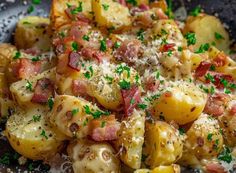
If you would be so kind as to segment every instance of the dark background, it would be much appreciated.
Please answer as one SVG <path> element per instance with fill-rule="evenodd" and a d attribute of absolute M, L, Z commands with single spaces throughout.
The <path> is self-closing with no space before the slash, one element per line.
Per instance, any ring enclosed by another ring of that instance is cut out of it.
<path fill-rule="evenodd" d="M 0 43 L 7 42 L 12 42 L 12 35 L 14 32 L 15 26 L 18 19 L 24 16 L 29 15 L 33 15 L 48 16 L 51 0 L 43 0 L 40 4 L 36 5 L 31 3 L 31 0 L 0 0 Z M 232 39 L 233 37 L 236 41 L 236 0 L 173 0 L 173 4 L 174 10 L 178 9 L 181 6 L 185 6 L 188 12 L 194 8 L 199 5 L 205 12 L 209 14 L 213 14 L 219 17 L 223 23 L 225 23 L 228 30 L 230 33 Z M 32 166 L 34 168 L 39 166 L 39 171 L 33 171 L 36 172 L 41 172 L 39 173 L 47 172 L 47 166 L 43 165 L 39 162 L 28 161 L 25 168 L 18 166 L 16 167 L 18 155 L 10 148 L 6 140 L 0 136 L 0 160 L 4 158 L 4 154 L 8 153 L 8 158 L 10 158 L 10 166 L 0 164 L 0 173 L 5 173 L 7 167 L 11 167 L 13 172 L 23 172 L 24 169 L 28 169 L 29 166 Z M 31 14 L 27 12 L 30 6 L 33 6 L 34 10 Z M 186 172 L 194 172 L 193 170 Z M 21 171 L 17 170 L 20 167 Z M 0 129 L 1 132 L 1 126 Z"/>

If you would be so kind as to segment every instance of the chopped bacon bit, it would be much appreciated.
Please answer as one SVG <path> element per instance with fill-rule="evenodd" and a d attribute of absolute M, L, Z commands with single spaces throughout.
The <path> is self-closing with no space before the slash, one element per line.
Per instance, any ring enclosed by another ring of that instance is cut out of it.
<path fill-rule="evenodd" d="M 79 64 L 79 54 L 75 52 L 71 52 L 69 55 L 69 57 L 68 66 L 75 70 L 80 71 Z"/>
<path fill-rule="evenodd" d="M 122 60 L 128 63 L 133 63 L 135 62 L 135 58 L 139 57 L 138 56 L 139 51 L 141 47 L 141 42 L 139 40 L 135 39 L 133 40 L 125 40 L 121 45 L 116 51 L 114 55 L 114 57 L 118 60 Z"/>
<path fill-rule="evenodd" d="M 229 111 L 230 114 L 232 115 L 236 115 L 236 103 L 232 105 Z"/>
<path fill-rule="evenodd" d="M 106 42 L 106 44 L 108 48 L 112 48 L 113 47 L 113 43 L 112 40 L 108 39 Z"/>
<path fill-rule="evenodd" d="M 152 76 L 153 77 L 149 77 L 146 82 L 145 85 L 147 90 L 154 92 L 155 91 L 159 88 L 160 83 L 159 80 L 154 80 L 156 79 Z"/>
<path fill-rule="evenodd" d="M 227 56 L 223 53 L 219 53 L 213 60 L 213 64 L 217 67 L 221 67 L 225 65 L 226 65 L 227 61 Z"/>
<path fill-rule="evenodd" d="M 234 81 L 232 76 L 230 75 L 228 75 L 220 73 L 215 73 L 214 76 L 214 81 L 215 79 L 214 85 L 219 89 L 223 89 L 225 87 L 223 83 L 222 82 L 221 83 L 222 79 L 224 79 L 228 82 L 233 83 L 233 81 Z"/>
<path fill-rule="evenodd" d="M 167 97 L 171 97 L 172 95 L 172 93 L 168 91 L 164 93 L 164 96 Z"/>
<path fill-rule="evenodd" d="M 62 54 L 64 52 L 64 48 L 63 44 L 59 44 L 57 45 L 55 50 L 57 54 Z"/>
<path fill-rule="evenodd" d="M 87 59 L 94 59 L 98 61 L 99 63 L 103 61 L 103 59 L 109 60 L 111 58 L 104 53 L 98 50 L 91 48 L 82 48 L 80 53 L 81 53 L 82 56 Z"/>
<path fill-rule="evenodd" d="M 86 85 L 87 85 L 85 81 L 81 80 L 73 80 L 72 85 L 72 91 L 73 95 L 78 96 L 82 96 L 87 95 Z"/>
<path fill-rule="evenodd" d="M 197 137 L 197 143 L 199 147 L 205 146 L 204 145 L 204 139 L 201 137 Z"/>
<path fill-rule="evenodd" d="M 40 55 L 40 53 L 41 53 L 39 49 L 35 48 L 31 48 L 24 50 L 24 53 L 29 54 L 33 56 Z"/>
<path fill-rule="evenodd" d="M 120 123 L 116 120 L 114 115 L 109 115 L 111 116 L 102 116 L 101 118 L 97 119 L 93 119 L 89 124 L 89 133 L 92 139 L 96 141 L 109 141 L 117 139 L 117 132 L 120 128 Z"/>
<path fill-rule="evenodd" d="M 207 173 L 227 173 L 227 172 L 223 166 L 219 164 L 215 163 L 210 163 L 206 165 L 206 169 Z"/>
<path fill-rule="evenodd" d="M 127 5 L 126 4 L 126 0 L 118 0 L 118 2 L 122 5 L 126 7 Z"/>
<path fill-rule="evenodd" d="M 138 86 L 135 85 L 133 86 L 128 90 L 121 90 L 122 95 L 124 103 L 124 108 L 126 117 L 131 115 L 132 114 L 134 109 L 137 105 L 137 104 L 141 102 L 141 96 Z"/>
<path fill-rule="evenodd" d="M 52 81 L 50 79 L 46 78 L 41 78 L 43 79 L 38 80 L 34 89 L 34 94 L 31 100 L 32 102 L 37 103 L 47 103 L 48 99 L 52 96 L 53 96 L 54 92 L 54 85 Z"/>
<path fill-rule="evenodd" d="M 223 114 L 225 110 L 225 104 L 227 104 L 229 100 L 229 96 L 227 94 L 221 93 L 214 93 L 216 94 L 212 95 L 209 96 L 206 104 L 204 110 L 205 113 L 215 116 L 219 116 Z"/>
<path fill-rule="evenodd" d="M 165 44 L 160 47 L 160 52 L 164 52 L 173 51 L 174 49 L 175 43 L 168 43 L 170 44 Z"/>
<path fill-rule="evenodd" d="M 41 61 L 33 62 L 29 59 L 25 58 L 22 58 L 14 62 L 13 63 L 10 68 L 12 68 L 12 73 L 19 79 L 29 78 L 30 76 L 38 74 L 41 70 Z"/>
<path fill-rule="evenodd" d="M 146 11 L 150 9 L 150 7 L 149 6 L 145 4 L 141 4 L 140 6 L 139 4 L 139 8 L 143 10 L 144 11 Z"/>
<path fill-rule="evenodd" d="M 195 72 L 195 77 L 198 77 L 196 78 L 204 76 L 207 72 L 211 66 L 211 63 L 204 61 L 203 60 L 197 68 Z"/>

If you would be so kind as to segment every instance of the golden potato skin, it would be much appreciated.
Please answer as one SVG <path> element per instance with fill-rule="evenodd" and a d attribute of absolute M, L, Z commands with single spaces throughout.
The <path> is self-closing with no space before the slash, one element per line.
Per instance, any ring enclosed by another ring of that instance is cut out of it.
<path fill-rule="evenodd" d="M 89 140 L 79 140 L 73 142 L 68 146 L 67 150 L 69 155 L 72 160 L 74 173 L 120 173 L 120 162 L 118 158 L 116 158 L 114 149 L 107 143 L 97 143 L 93 141 Z"/>
<path fill-rule="evenodd" d="M 4 73 L 8 65 L 14 56 L 16 52 L 16 47 L 12 45 L 4 43 L 1 43 L 0 46 L 0 73 Z"/>
<path fill-rule="evenodd" d="M 114 27 L 115 29 L 119 29 L 124 28 L 131 25 L 131 17 L 128 8 L 122 5 L 117 2 L 115 2 L 112 0 L 92 0 L 92 8 L 95 16 L 95 20 L 98 24 L 98 25 L 103 27 L 110 28 Z M 104 4 L 109 5 L 108 9 L 104 8 Z"/>
<path fill-rule="evenodd" d="M 156 100 L 154 104 L 154 113 L 156 117 L 158 117 L 163 116 L 166 121 L 170 121 L 173 120 L 179 124 L 182 125 L 193 121 L 198 118 L 198 117 L 202 112 L 205 106 L 207 97 L 205 93 L 204 93 L 195 85 L 191 83 L 186 82 L 182 82 L 180 83 L 173 83 L 173 86 L 167 89 L 167 91 L 162 94 L 159 99 Z"/>
<path fill-rule="evenodd" d="M 179 135 L 178 130 L 174 129 L 172 126 L 165 122 L 159 121 L 158 121 L 151 123 L 147 122 L 146 125 L 145 137 L 144 150 L 143 154 L 147 156 L 145 163 L 148 165 L 152 168 L 154 168 L 161 165 L 169 165 L 176 162 L 181 156 L 182 155 L 183 145 L 182 140 Z"/>
<path fill-rule="evenodd" d="M 187 136 L 185 143 L 185 149 L 186 147 L 188 153 L 191 153 L 196 156 L 199 160 L 204 159 L 208 159 L 216 156 L 220 153 L 223 146 L 223 137 L 221 133 L 219 124 L 217 120 L 205 114 L 202 114 L 192 125 L 186 134 Z"/>
<path fill-rule="evenodd" d="M 42 51 L 49 51 L 50 49 L 50 45 L 51 43 L 48 32 L 48 26 L 50 22 L 48 18 L 44 18 L 36 16 L 28 16 L 26 17 L 21 19 L 17 24 L 17 25 L 14 38 L 15 44 L 18 49 L 24 49 L 33 48 L 35 47 Z"/>
<path fill-rule="evenodd" d="M 44 107 L 35 107 L 27 110 L 26 112 L 22 110 L 18 110 L 16 114 L 12 115 L 8 120 L 6 126 L 5 134 L 14 150 L 27 158 L 35 160 L 46 160 L 48 159 L 58 152 L 59 152 L 63 144 L 63 141 L 66 139 L 65 136 L 60 133 L 52 127 L 46 117 L 47 111 Z M 35 119 L 36 116 L 39 119 Z"/>
<path fill-rule="evenodd" d="M 134 169 L 136 169 L 140 168 L 141 164 L 142 154 L 142 148 L 144 141 L 144 136 L 145 128 L 144 130 L 145 122 L 145 113 L 141 111 L 134 110 L 133 114 L 129 117 L 123 121 L 122 121 L 120 129 L 117 133 L 118 137 L 117 141 L 115 143 L 118 151 L 120 151 L 120 159 L 128 166 Z"/>
<path fill-rule="evenodd" d="M 178 173 L 182 172 L 180 170 L 180 166 L 175 164 L 173 164 L 169 166 L 159 166 L 153 169 L 154 170 L 144 169 L 139 169 L 134 172 L 135 173 Z"/>
<path fill-rule="evenodd" d="M 229 50 L 230 41 L 229 40 L 229 36 L 227 32 L 219 19 L 214 16 L 209 15 L 205 14 L 202 14 L 196 17 L 191 16 L 187 18 L 186 24 L 184 30 L 184 34 L 188 33 L 189 32 L 194 32 L 196 35 L 196 43 L 193 47 L 195 51 L 199 49 L 199 47 L 203 44 L 208 43 L 210 44 L 214 42 L 217 48 L 226 52 Z M 215 34 L 216 33 L 218 33 L 223 36 L 224 39 L 216 39 Z"/>

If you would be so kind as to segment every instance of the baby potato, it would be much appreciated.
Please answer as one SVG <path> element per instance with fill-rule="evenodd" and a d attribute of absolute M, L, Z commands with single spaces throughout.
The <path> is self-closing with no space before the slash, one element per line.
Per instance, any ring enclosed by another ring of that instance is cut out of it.
<path fill-rule="evenodd" d="M 187 136 L 185 143 L 185 148 L 187 149 L 188 153 L 191 153 L 195 155 L 199 160 L 204 159 L 208 159 L 216 156 L 220 153 L 223 146 L 223 137 L 221 133 L 219 124 L 217 120 L 205 114 L 202 114 L 192 125 L 186 134 Z"/>
<path fill-rule="evenodd" d="M 21 19 L 17 24 L 17 25 L 14 38 L 15 44 L 18 49 L 24 49 L 33 48 L 35 47 L 42 51 L 49 51 L 51 46 L 51 42 L 50 37 L 48 33 L 48 26 L 50 22 L 48 18 L 46 18 L 35 16 L 28 16 L 26 17 Z"/>
<path fill-rule="evenodd" d="M 203 44 L 208 43 L 210 44 L 214 42 L 217 48 L 226 52 L 229 50 L 230 41 L 229 40 L 229 36 L 223 25 L 219 19 L 214 16 L 203 14 L 196 17 L 190 16 L 192 17 L 188 17 L 184 30 L 184 34 L 188 33 L 189 32 L 194 32 L 196 36 L 196 43 L 193 47 L 195 51 L 199 49 L 199 47 Z"/>
<path fill-rule="evenodd" d="M 79 6 L 79 2 L 82 2 L 81 7 L 82 5 L 82 11 L 83 15 L 89 19 L 93 19 L 91 18 L 93 17 L 91 13 L 92 11 L 92 0 L 79 0 L 81 1 L 75 0 L 53 0 L 51 9 L 50 16 L 51 25 L 52 29 L 57 30 L 62 26 L 68 24 L 72 21 L 68 16 L 65 11 L 68 7 L 67 3 L 68 4 L 72 6 L 78 7 Z"/>
<path fill-rule="evenodd" d="M 53 81 L 54 82 L 56 77 L 55 74 L 55 69 L 51 69 L 35 76 L 33 76 L 28 79 L 24 79 L 11 84 L 10 88 L 11 94 L 12 92 L 13 97 L 16 101 L 21 107 L 25 107 L 30 108 L 30 107 L 35 104 L 31 102 L 34 92 L 33 90 L 38 80 L 43 78 L 47 78 Z M 31 89 L 28 88 L 30 87 Z"/>
<path fill-rule="evenodd" d="M 160 98 L 155 101 L 154 106 L 154 113 L 156 117 L 158 117 L 163 116 L 165 120 L 169 121 L 173 120 L 179 124 L 181 125 L 186 124 L 193 121 L 198 118 L 198 117 L 202 112 L 205 106 L 207 98 L 206 94 L 201 91 L 197 86 L 191 83 L 186 82 L 182 82 L 180 83 L 172 83 L 174 84 L 165 91 L 160 97 Z"/>
<path fill-rule="evenodd" d="M 25 157 L 30 159 L 37 160 L 46 160 L 58 152 L 61 148 L 63 144 L 63 140 L 67 139 L 62 135 L 51 126 L 46 117 L 47 111 L 44 107 L 33 107 L 26 112 L 22 110 L 18 110 L 16 114 L 13 115 L 7 120 L 5 134 L 13 149 Z"/>
<path fill-rule="evenodd" d="M 145 140 L 144 146 L 144 150 L 143 154 L 148 157 L 144 160 L 146 161 L 144 162 L 152 168 L 154 168 L 161 165 L 169 165 L 176 162 L 182 155 L 183 145 L 182 141 L 178 132 L 178 130 L 174 129 L 172 126 L 165 122 L 159 121 L 155 121 L 157 122 L 150 123 L 146 123 Z"/>
<path fill-rule="evenodd" d="M 112 0 L 92 0 L 92 7 L 95 17 L 95 19 L 99 26 L 110 28 L 121 29 L 123 28 L 131 25 L 131 17 L 129 11 L 130 10 L 126 7 L 117 2 L 115 2 Z"/>
<path fill-rule="evenodd" d="M 66 95 L 60 95 L 55 98 L 53 108 L 50 114 L 50 122 L 64 134 L 69 137 L 71 137 L 82 138 L 87 136 L 89 132 L 89 128 L 88 125 L 90 121 L 94 118 L 93 116 L 105 114 L 106 113 L 102 111 L 97 107 L 93 105 L 89 102 L 79 97 L 77 97 Z"/>
<path fill-rule="evenodd" d="M 134 169 L 136 169 L 140 168 L 141 164 L 142 152 L 142 146 L 144 142 L 144 135 L 145 117 L 145 113 L 141 111 L 134 110 L 133 114 L 122 122 L 121 125 L 120 129 L 117 133 L 118 138 L 116 142 L 115 143 L 118 151 L 120 151 L 120 159 L 128 166 Z"/>
<path fill-rule="evenodd" d="M 9 44 L 1 43 L 0 46 L 0 73 L 4 73 L 7 67 L 11 60 L 14 56 L 16 52 L 16 50 L 15 46 Z"/>
<path fill-rule="evenodd" d="M 173 164 L 169 166 L 159 166 L 153 169 L 154 170 L 144 169 L 139 169 L 134 172 L 135 173 L 178 173 L 182 172 L 180 170 L 180 166 L 175 164 Z"/>
<path fill-rule="evenodd" d="M 120 162 L 118 158 L 116 158 L 114 149 L 107 143 L 97 143 L 93 141 L 89 140 L 77 140 L 79 141 L 75 141 L 69 145 L 67 149 L 68 153 L 72 160 L 74 173 L 120 173 Z"/>

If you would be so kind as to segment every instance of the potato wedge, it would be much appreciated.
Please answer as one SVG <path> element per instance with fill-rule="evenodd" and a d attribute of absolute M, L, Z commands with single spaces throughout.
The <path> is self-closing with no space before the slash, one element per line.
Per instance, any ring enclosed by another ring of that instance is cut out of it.
<path fill-rule="evenodd" d="M 114 149 L 107 143 L 97 143 L 93 141 L 89 140 L 79 140 L 73 142 L 69 145 L 67 149 L 68 153 L 72 160 L 74 173 L 120 173 L 120 162 L 118 158 L 116 157 Z"/>
<path fill-rule="evenodd" d="M 122 5 L 117 2 L 115 2 L 112 0 L 92 0 L 92 7 L 95 17 L 95 19 L 99 26 L 105 27 L 108 28 L 121 29 L 127 27 L 131 25 L 131 17 L 128 8 Z"/>
<path fill-rule="evenodd" d="M 115 143 L 118 151 L 120 151 L 120 159 L 128 166 L 134 169 L 136 169 L 140 168 L 141 164 L 142 154 L 142 148 L 144 141 L 144 135 L 145 117 L 145 113 L 141 111 L 134 110 L 133 114 L 121 123 L 121 127 L 117 134 L 118 134 L 118 138 L 116 142 Z"/>
<path fill-rule="evenodd" d="M 87 18 L 92 19 L 92 1 L 90 0 L 53 0 L 50 14 L 51 25 L 52 29 L 57 30 L 62 26 L 70 23 L 71 21 L 71 20 L 68 16 L 65 11 L 68 7 L 68 5 L 78 7 L 80 1 L 81 3 L 82 1 L 81 7 L 82 5 L 82 12 Z"/>
<path fill-rule="evenodd" d="M 158 121 L 153 123 L 147 123 L 146 125 L 145 138 L 144 150 L 143 154 L 148 157 L 145 159 L 145 163 L 151 167 L 152 168 L 154 168 L 161 165 L 168 165 L 176 162 L 182 155 L 183 146 L 182 139 L 180 138 L 178 130 L 175 129 L 167 123 L 162 121 Z"/>
<path fill-rule="evenodd" d="M 12 115 L 8 120 L 6 126 L 5 134 L 14 150 L 15 150 L 19 153 L 27 158 L 35 160 L 45 160 L 49 158 L 55 154 L 60 150 L 64 140 L 66 139 L 64 135 L 62 135 L 52 127 L 46 117 L 47 111 L 44 107 L 35 107 L 27 110 L 27 112 L 22 110 L 18 110 L 16 114 Z"/>
<path fill-rule="evenodd" d="M 202 112 L 205 106 L 207 98 L 206 94 L 201 91 L 198 87 L 193 84 L 186 82 L 182 82 L 180 83 L 173 83 L 173 86 L 169 88 L 161 95 L 159 99 L 156 100 L 154 104 L 155 116 L 158 117 L 163 116 L 163 117 L 166 121 L 170 121 L 173 120 L 179 124 L 183 125 L 184 124 L 191 122 L 198 118 L 198 117 Z"/>
<path fill-rule="evenodd" d="M 56 75 L 55 74 L 55 69 L 51 69 L 35 76 L 32 76 L 32 77 L 28 79 L 24 79 L 20 81 L 14 83 L 10 86 L 10 90 L 14 98 L 18 104 L 22 107 L 30 108 L 30 107 L 35 104 L 31 102 L 31 100 L 33 96 L 34 92 L 33 90 L 38 80 L 43 78 L 47 78 L 55 82 Z M 32 90 L 31 90 L 26 86 L 31 85 Z"/>
<path fill-rule="evenodd" d="M 28 16 L 26 17 L 21 19 L 17 24 L 17 25 L 14 38 L 15 44 L 18 49 L 25 49 L 32 48 L 36 48 L 44 52 L 47 51 L 49 51 L 51 47 L 51 42 L 48 30 L 48 26 L 50 22 L 48 18 L 44 18 L 36 16 Z"/>
<path fill-rule="evenodd" d="M 208 43 L 210 44 L 215 43 L 215 44 L 217 48 L 226 52 L 228 52 L 230 43 L 228 34 L 220 20 L 214 16 L 203 14 L 200 15 L 196 17 L 190 16 L 192 17 L 188 17 L 184 30 L 184 34 L 186 34 L 188 32 L 194 32 L 196 36 L 196 43 L 193 47 L 195 51 L 199 49 L 199 47 L 203 44 Z M 222 36 L 222 38 L 217 37 L 216 34 L 218 34 Z"/>
<path fill-rule="evenodd" d="M 152 170 L 146 169 L 139 169 L 134 172 L 135 173 L 178 173 L 182 172 L 180 170 L 180 166 L 175 164 L 173 164 L 169 166 L 161 166 L 157 167 Z"/>

